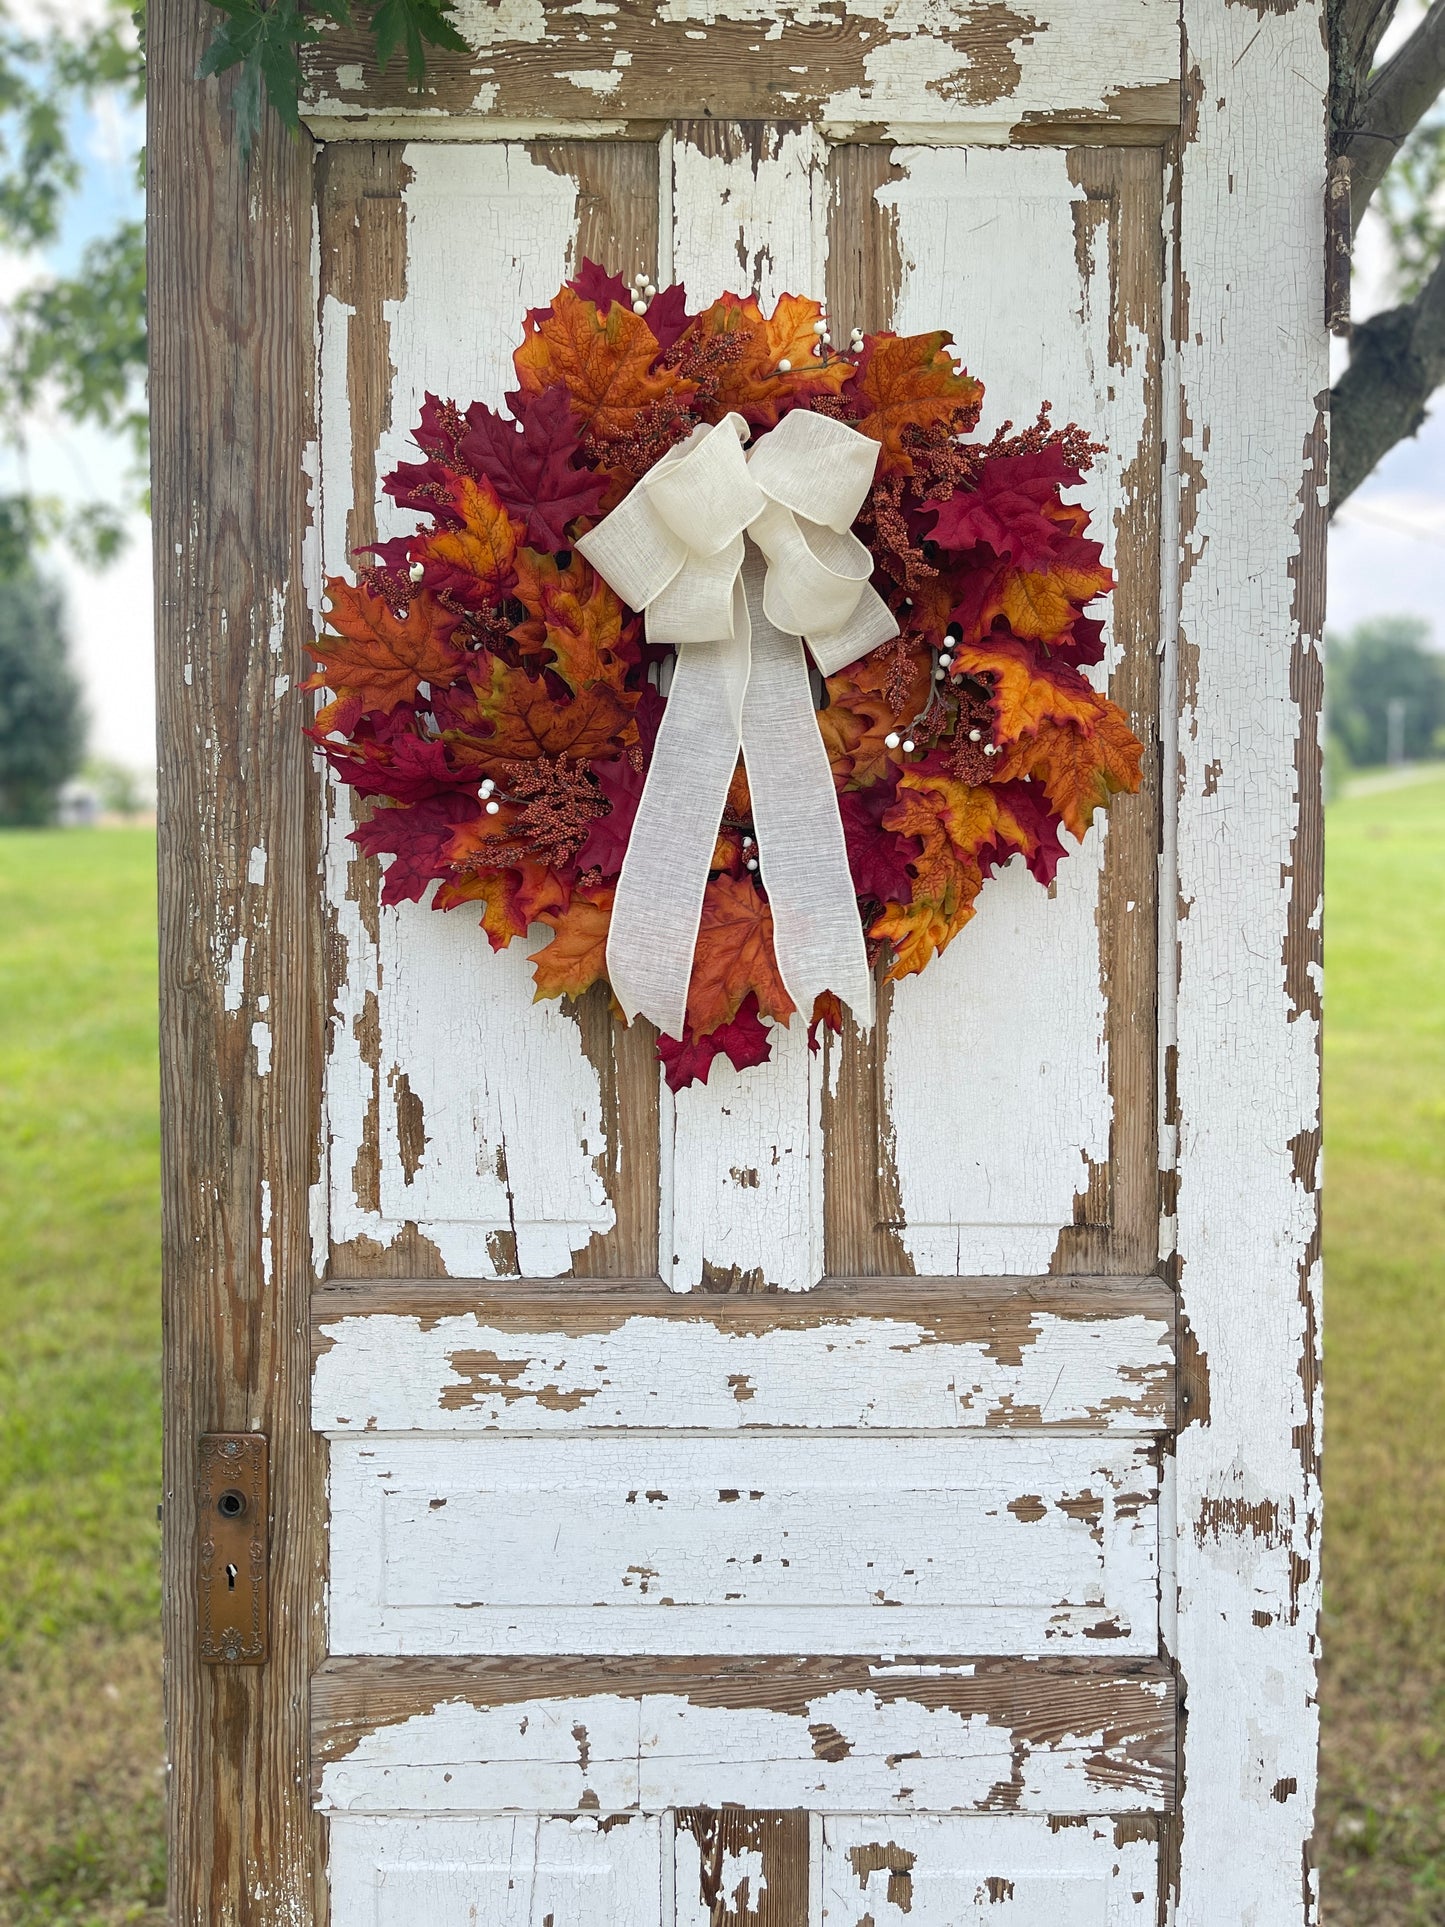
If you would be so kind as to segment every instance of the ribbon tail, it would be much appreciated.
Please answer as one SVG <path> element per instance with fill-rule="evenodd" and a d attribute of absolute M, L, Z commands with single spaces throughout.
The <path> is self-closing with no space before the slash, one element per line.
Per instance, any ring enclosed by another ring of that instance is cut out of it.
<path fill-rule="evenodd" d="M 761 870 L 771 905 L 778 971 L 806 1022 L 821 991 L 832 990 L 866 1030 L 873 1021 L 873 988 L 831 768 L 817 723 L 802 641 L 775 628 L 763 612 L 764 569 L 760 555 L 749 549 L 742 575 L 752 626 L 752 663 L 742 713 L 742 746 L 748 774 Z"/>
<path fill-rule="evenodd" d="M 653 756 L 616 889 L 607 945 L 608 977 L 628 1020 L 641 1013 L 666 1035 L 680 1040 L 685 1034 L 687 996 L 705 889 L 727 792 L 736 767 L 749 669 L 746 630 L 731 639 L 692 643 L 680 650 Z"/>

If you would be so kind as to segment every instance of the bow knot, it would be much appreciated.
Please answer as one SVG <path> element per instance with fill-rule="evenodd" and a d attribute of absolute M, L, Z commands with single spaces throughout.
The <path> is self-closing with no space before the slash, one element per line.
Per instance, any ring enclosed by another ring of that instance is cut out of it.
<path fill-rule="evenodd" d="M 711 855 L 739 748 L 747 765 L 759 859 L 772 906 L 778 973 L 805 1016 L 822 990 L 832 990 L 865 1023 L 870 1020 L 872 989 L 832 775 L 813 709 L 803 638 L 823 674 L 831 674 L 899 632 L 894 618 L 870 584 L 873 557 L 849 529 L 869 491 L 879 446 L 843 423 L 798 408 L 744 453 L 748 425 L 737 413 L 700 427 L 662 459 L 577 546 L 626 603 L 644 612 L 649 642 L 677 648 L 676 671 L 614 900 L 607 955 L 612 987 L 629 1018 L 641 1011 L 672 1037 L 684 1036 L 687 991 Z"/>

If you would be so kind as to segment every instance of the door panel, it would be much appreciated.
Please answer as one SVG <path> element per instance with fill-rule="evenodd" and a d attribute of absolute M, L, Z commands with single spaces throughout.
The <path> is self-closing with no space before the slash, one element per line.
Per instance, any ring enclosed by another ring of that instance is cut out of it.
<path fill-rule="evenodd" d="M 378 873 L 346 842 L 355 800 L 333 788 L 328 872 L 335 930 L 330 1068 L 331 1236 L 336 1274 L 662 1275 L 673 1288 L 813 1287 L 827 1270 L 866 1275 L 1148 1270 L 1157 1250 L 1155 1079 L 1157 773 L 1151 759 L 1144 792 L 1116 802 L 1044 893 L 1015 861 L 985 888 L 977 917 L 944 958 L 882 997 L 877 1031 L 809 1051 L 800 1025 L 775 1034 L 773 1062 L 741 1075 L 725 1063 L 675 1098 L 661 1086 L 645 1023 L 619 1033 L 600 1005 L 534 1004 L 524 944 L 491 958 L 466 913 L 378 905 Z M 1083 490 L 1121 584 L 1111 622 L 1111 685 L 1152 744 L 1158 599 L 1159 162 L 1154 152 L 825 147 L 813 131 L 764 123 L 679 122 L 662 150 L 640 142 L 343 148 L 322 189 L 322 492 L 324 566 L 338 572 L 361 543 L 408 528 L 413 518 L 380 498 L 380 477 L 403 456 L 425 390 L 501 400 L 522 308 L 543 302 L 588 246 L 701 289 L 756 283 L 763 297 L 831 284 L 840 327 L 865 295 L 873 316 L 916 331 L 949 320 L 989 389 L 984 429 L 1031 417 L 1043 399 L 1109 444 Z"/>

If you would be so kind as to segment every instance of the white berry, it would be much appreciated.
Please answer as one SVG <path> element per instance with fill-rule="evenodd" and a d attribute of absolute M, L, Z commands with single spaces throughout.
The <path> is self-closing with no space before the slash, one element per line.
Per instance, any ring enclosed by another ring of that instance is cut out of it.
<path fill-rule="evenodd" d="M 897 732 L 890 732 L 885 738 L 885 746 L 892 749 L 898 748 L 901 740 Z"/>
<path fill-rule="evenodd" d="M 747 860 L 745 867 L 751 872 L 757 871 L 758 867 L 758 863 L 756 859 L 751 858 Z"/>
<path fill-rule="evenodd" d="M 944 652 L 939 659 L 941 666 L 945 669 L 952 667 L 952 658 L 951 654 Z"/>
<path fill-rule="evenodd" d="M 647 282 L 647 276 L 645 272 L 639 272 L 634 278 L 634 286 L 640 288 L 644 287 Z"/>
<path fill-rule="evenodd" d="M 754 840 L 751 835 L 745 835 L 742 840 L 742 846 L 745 851 L 753 847 Z"/>
<path fill-rule="evenodd" d="M 785 357 L 780 359 L 778 366 L 778 372 L 785 374 L 791 372 L 792 366 L 791 360 Z"/>
<path fill-rule="evenodd" d="M 420 561 L 416 561 L 411 564 L 408 572 L 410 580 L 415 583 L 422 581 L 425 571 L 424 566 Z"/>
<path fill-rule="evenodd" d="M 982 741 L 982 732 L 977 729 L 969 731 L 969 741 L 976 743 Z"/>
<path fill-rule="evenodd" d="M 655 297 L 657 290 L 653 283 L 649 282 L 645 284 L 643 291 L 645 297 L 649 299 Z"/>
<path fill-rule="evenodd" d="M 813 324 L 813 332 L 820 336 L 826 334 L 827 330 L 827 324 L 825 320 L 820 319 Z"/>
<path fill-rule="evenodd" d="M 994 744 L 990 743 L 984 746 L 984 752 L 985 756 L 992 757 L 997 754 L 997 748 Z"/>
<path fill-rule="evenodd" d="M 944 668 L 940 665 L 934 667 L 933 676 L 933 680 L 942 680 L 946 673 Z"/>
<path fill-rule="evenodd" d="M 480 793 L 483 798 L 490 797 L 494 791 L 496 786 L 493 779 L 488 778 L 483 780 L 480 786 Z"/>
<path fill-rule="evenodd" d="M 494 815 L 500 812 L 500 804 L 494 800 L 486 803 L 486 813 L 490 815 Z"/>
<path fill-rule="evenodd" d="M 902 746 L 904 752 L 910 754 L 914 752 L 916 746 L 913 740 L 910 738 L 904 740 Z"/>
<path fill-rule="evenodd" d="M 639 299 L 632 302 L 632 310 L 634 314 L 640 316 L 645 314 L 647 305 L 645 301 Z"/>

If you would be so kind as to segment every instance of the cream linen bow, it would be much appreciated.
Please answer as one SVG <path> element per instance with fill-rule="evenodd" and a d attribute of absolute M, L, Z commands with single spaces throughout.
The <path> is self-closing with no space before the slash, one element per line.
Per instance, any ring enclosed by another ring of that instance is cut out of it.
<path fill-rule="evenodd" d="M 872 986 L 831 770 L 816 720 L 802 639 L 822 672 L 831 674 L 898 633 L 897 623 L 869 583 L 873 558 L 849 531 L 872 483 L 879 445 L 840 422 L 798 408 L 744 453 L 747 425 L 737 413 L 697 430 L 659 462 L 576 547 L 629 605 L 644 612 L 649 641 L 678 649 L 668 701 L 616 891 L 607 948 L 608 975 L 627 1017 L 643 1014 L 674 1039 L 684 1036 L 687 993 L 709 867 L 740 747 L 748 773 L 761 874 L 768 890 L 779 974 L 805 1020 L 821 991 L 832 990 L 865 1026 L 872 1019 Z"/>

